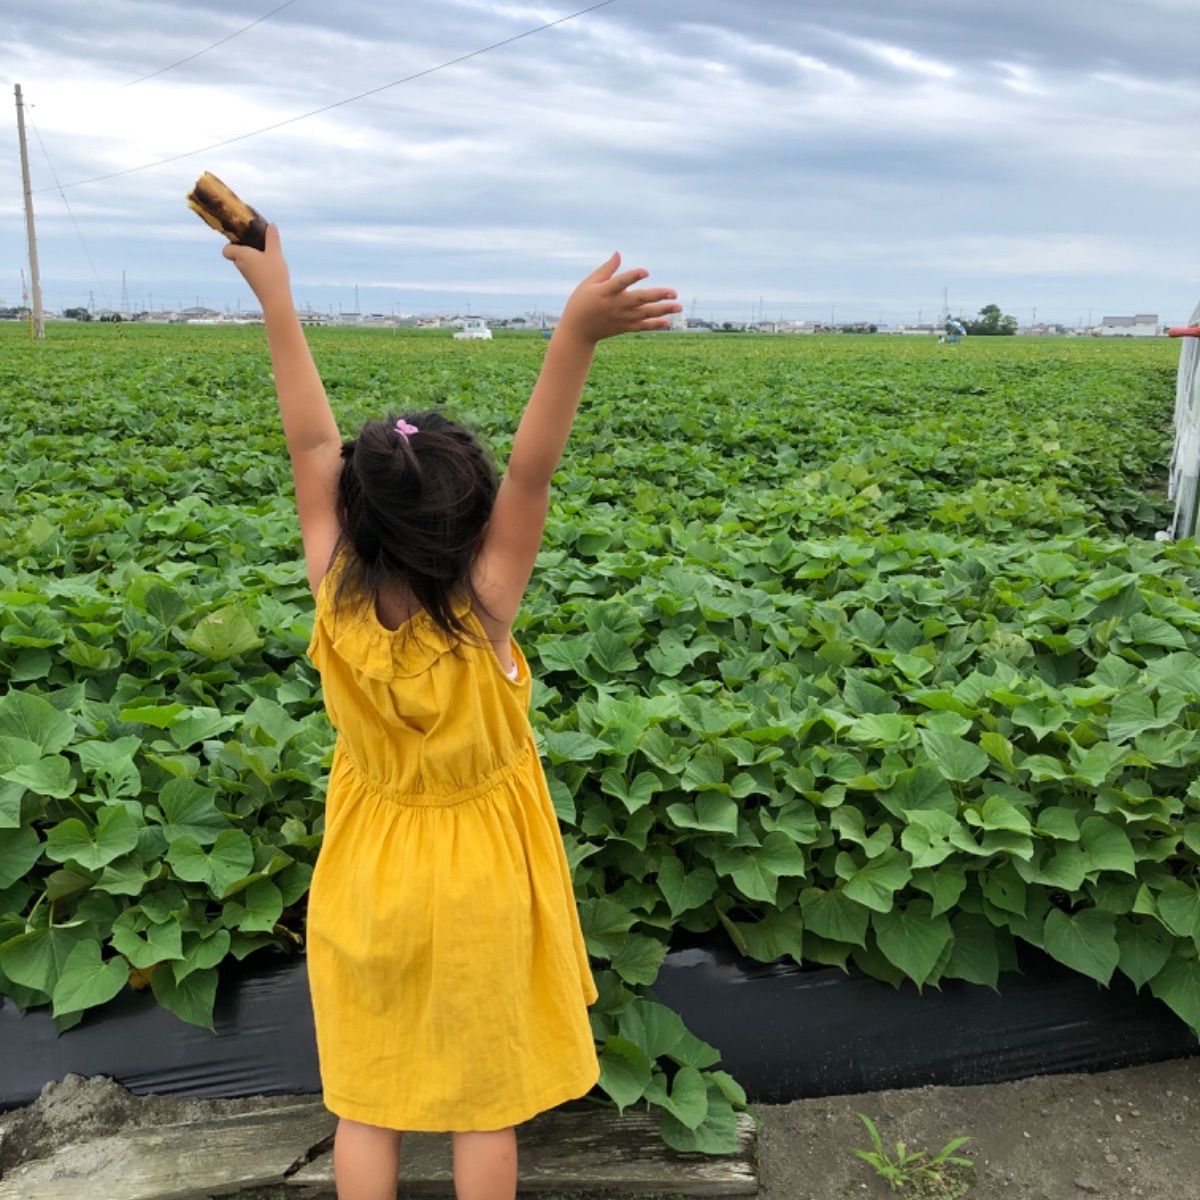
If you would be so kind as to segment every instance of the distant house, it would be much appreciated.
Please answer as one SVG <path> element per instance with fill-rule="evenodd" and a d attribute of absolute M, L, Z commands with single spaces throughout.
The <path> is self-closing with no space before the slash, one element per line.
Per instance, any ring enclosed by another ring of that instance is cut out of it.
<path fill-rule="evenodd" d="M 1099 329 L 1100 336 L 1119 336 L 1150 337 L 1157 336 L 1159 332 L 1159 321 L 1158 314 L 1137 314 L 1133 316 L 1104 316 Z"/>
<path fill-rule="evenodd" d="M 203 306 L 180 309 L 176 315 L 176 320 L 183 323 L 211 324 L 220 322 L 225 318 L 221 312 Z"/>

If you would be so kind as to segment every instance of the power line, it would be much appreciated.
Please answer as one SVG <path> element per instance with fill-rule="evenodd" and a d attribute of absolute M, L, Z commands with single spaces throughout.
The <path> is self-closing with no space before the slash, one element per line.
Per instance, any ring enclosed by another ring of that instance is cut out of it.
<path fill-rule="evenodd" d="M 182 59 L 121 85 L 120 88 L 129 87 L 162 74 L 178 66 L 183 65 L 224 44 L 257 25 L 296 2 L 296 0 L 285 0 L 285 3 L 279 5 L 267 13 L 225 37 Z"/>
<path fill-rule="evenodd" d="M 51 173 L 54 179 L 76 232 L 87 261 L 105 302 L 106 307 L 112 308 L 104 286 L 95 267 L 94 262 L 70 204 L 59 182 L 57 174 L 35 123 L 30 117 L 29 123 L 34 132 Z"/>
<path fill-rule="evenodd" d="M 602 0 L 586 8 L 438 65 L 307 112 L 225 140 L 138 166 L 74 182 L 63 186 L 71 188 L 124 176 L 219 148 L 269 132 L 348 104 L 433 73 L 561 24 L 616 2 L 618 0 Z M 53 190 L 44 188 L 37 191 Z"/>

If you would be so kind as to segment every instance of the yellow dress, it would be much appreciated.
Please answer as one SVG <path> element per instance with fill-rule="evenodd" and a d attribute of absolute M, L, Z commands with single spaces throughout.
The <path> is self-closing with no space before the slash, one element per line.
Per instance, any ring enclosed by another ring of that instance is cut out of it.
<path fill-rule="evenodd" d="M 338 1116 L 378 1126 L 411 1131 L 489 1131 L 513 1126 L 591 1090 L 601 1074 L 587 1009 L 598 997 L 584 942 L 562 838 L 528 717 L 532 686 L 527 662 L 515 638 L 510 641 L 518 672 L 515 680 L 504 671 L 489 642 L 460 645 L 457 653 L 423 610 L 410 620 L 419 645 L 382 626 L 371 606 L 332 613 L 336 566 L 321 581 L 308 656 L 320 672 L 325 708 L 338 735 L 328 782 L 324 833 L 307 900 L 307 965 L 325 1107 Z M 467 604 L 459 610 L 481 637 L 487 635 Z"/>

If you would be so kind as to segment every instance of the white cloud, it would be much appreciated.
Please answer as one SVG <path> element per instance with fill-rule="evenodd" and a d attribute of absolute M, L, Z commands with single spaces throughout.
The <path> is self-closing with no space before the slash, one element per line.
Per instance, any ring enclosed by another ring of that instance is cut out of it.
<path fill-rule="evenodd" d="M 562 288 L 618 245 L 669 283 L 741 304 L 762 294 L 798 304 L 923 292 L 972 276 L 1032 295 L 1051 285 L 1076 304 L 1104 287 L 1139 287 L 1136 305 L 1166 308 L 1195 287 L 1184 265 L 1196 261 L 1191 215 L 1200 167 L 1192 148 L 1200 91 L 1162 39 L 1132 42 L 1115 1 L 1097 0 L 1073 28 L 1063 9 L 947 10 L 915 0 L 902 13 L 871 0 L 813 23 L 779 0 L 737 7 L 700 0 L 686 7 L 617 4 L 378 94 L 193 157 L 67 192 L 100 273 L 114 290 L 123 267 L 144 279 L 208 279 L 241 297 L 241 281 L 222 269 L 219 240 L 186 210 L 182 196 L 201 169 L 213 170 L 282 227 L 298 286 L 335 288 L 354 278 L 424 295 L 466 287 L 480 295 Z M 0 51 L 36 106 L 31 111 L 63 183 L 119 171 L 283 121 L 565 15 L 565 6 L 486 0 L 387 6 L 347 3 L 334 11 L 297 5 L 194 62 L 129 89 L 116 86 L 237 28 L 245 14 L 221 3 L 43 0 L 36 16 L 16 14 Z M 87 279 L 77 238 L 36 144 L 31 145 L 47 280 Z M 19 196 L 0 194 L 0 280 L 16 278 L 23 241 Z M 17 176 L 11 138 L 0 144 L 0 178 Z"/>

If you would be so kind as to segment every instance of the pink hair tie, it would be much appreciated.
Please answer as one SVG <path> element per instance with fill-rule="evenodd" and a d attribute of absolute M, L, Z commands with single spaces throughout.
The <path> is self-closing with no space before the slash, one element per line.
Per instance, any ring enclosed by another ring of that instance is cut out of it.
<path fill-rule="evenodd" d="M 418 431 L 418 427 L 408 422 L 401 417 L 396 423 L 395 429 L 407 439 L 409 435 Z"/>

